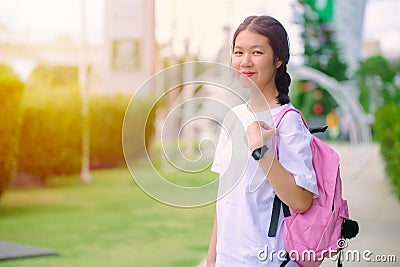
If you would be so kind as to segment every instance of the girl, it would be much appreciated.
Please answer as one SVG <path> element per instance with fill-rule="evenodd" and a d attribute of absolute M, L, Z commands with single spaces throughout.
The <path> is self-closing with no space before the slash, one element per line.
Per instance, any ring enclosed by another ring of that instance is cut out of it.
<path fill-rule="evenodd" d="M 288 93 L 291 80 L 286 70 L 289 59 L 289 46 L 287 33 L 281 23 L 269 16 L 249 16 L 242 22 L 234 33 L 232 51 L 232 65 L 240 74 L 243 88 L 250 87 L 248 79 L 257 86 L 257 90 L 249 90 L 250 98 L 248 103 L 233 108 L 232 112 L 243 125 L 245 134 L 244 143 L 246 147 L 240 153 L 244 155 L 246 163 L 243 170 L 238 170 L 239 161 L 232 163 L 225 149 L 235 143 L 241 143 L 239 139 L 230 139 L 235 133 L 234 127 L 221 132 L 211 170 L 220 174 L 220 189 L 225 176 L 239 175 L 235 183 L 227 183 L 234 186 L 220 194 L 216 204 L 216 214 L 207 259 L 207 266 L 230 267 L 280 266 L 284 259 L 283 234 L 283 214 L 280 215 L 276 237 L 267 237 L 275 194 L 292 209 L 300 213 L 308 210 L 313 198 L 318 194 L 315 173 L 312 166 L 311 135 L 297 112 L 290 112 L 285 115 L 279 126 L 279 132 L 271 127 L 265 121 L 251 119 L 253 112 L 260 118 L 266 118 L 269 113 L 274 120 L 279 112 L 290 104 Z M 273 155 L 271 138 L 276 133 L 278 138 L 279 162 Z M 254 186 L 255 179 L 261 172 L 262 178 L 259 184 Z M 298 266 L 295 262 L 290 261 L 286 266 Z M 232 155 L 239 152 L 232 151 Z"/>

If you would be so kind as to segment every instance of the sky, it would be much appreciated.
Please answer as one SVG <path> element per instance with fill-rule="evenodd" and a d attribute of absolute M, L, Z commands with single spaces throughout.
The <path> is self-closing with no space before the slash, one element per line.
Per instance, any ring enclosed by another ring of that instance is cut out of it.
<path fill-rule="evenodd" d="M 365 15 L 364 28 L 364 38 L 372 40 L 381 40 L 382 49 L 388 52 L 400 52 L 400 19 L 399 15 L 400 7 L 400 0 L 368 0 L 369 4 L 366 9 Z"/>
<path fill-rule="evenodd" d="M 51 41 L 58 37 L 71 36 L 78 39 L 79 35 L 81 10 L 81 0 L 0 0 L 0 29 L 8 28 L 11 31 L 14 38 L 31 42 L 46 41 Z M 101 42 L 103 36 L 102 32 L 103 26 L 104 0 L 86 0 L 86 4 L 87 28 L 91 30 L 87 33 L 90 41 L 96 43 Z"/>
<path fill-rule="evenodd" d="M 251 14 L 269 14 L 279 19 L 286 27 L 290 36 L 296 37 L 298 30 L 298 26 L 290 25 L 293 20 L 291 14 L 291 4 L 294 0 L 254 0 L 250 1 L 232 0 L 213 1 L 211 0 L 183 0 L 179 6 L 171 4 L 172 0 L 160 0 L 157 5 L 158 17 L 158 25 L 168 25 L 168 27 L 158 28 L 156 32 L 160 43 L 167 43 L 174 35 L 174 50 L 181 50 L 187 36 L 191 36 L 191 51 L 206 57 L 210 55 L 214 56 L 215 47 L 222 47 L 226 41 L 226 34 L 229 34 L 228 38 L 232 36 L 234 28 L 242 22 L 245 17 Z M 222 30 L 225 25 L 231 25 L 231 31 L 225 32 Z M 174 17 L 177 22 L 175 32 L 173 28 Z M 291 41 L 292 45 L 297 43 L 294 37 Z"/>
<path fill-rule="evenodd" d="M 222 29 L 223 26 L 229 24 L 237 26 L 247 15 L 257 13 L 267 13 L 276 17 L 284 24 L 288 31 L 291 39 L 292 53 L 296 54 L 301 52 L 298 26 L 294 25 L 290 4 L 296 0 L 250 0 L 246 1 L 240 0 L 156 0 L 156 36 L 159 43 L 164 45 L 173 40 L 173 51 L 178 53 L 182 51 L 184 40 L 190 38 L 192 52 L 208 57 L 214 56 L 217 49 L 223 45 L 225 35 Z M 0 0 L 0 40 L 11 36 L 17 40 L 29 42 L 51 41 L 59 37 L 70 37 L 74 39 L 79 39 L 80 11 L 82 0 Z M 398 15 L 400 8 L 400 0 L 367 0 L 363 34 L 365 39 L 377 39 L 381 41 L 382 50 L 400 53 L 400 19 Z M 103 26 L 104 0 L 85 0 L 88 32 L 88 39 L 90 43 L 101 43 L 103 39 Z M 178 18 L 175 31 L 173 26 L 174 18 Z M 179 6 L 175 3 L 179 1 Z"/>

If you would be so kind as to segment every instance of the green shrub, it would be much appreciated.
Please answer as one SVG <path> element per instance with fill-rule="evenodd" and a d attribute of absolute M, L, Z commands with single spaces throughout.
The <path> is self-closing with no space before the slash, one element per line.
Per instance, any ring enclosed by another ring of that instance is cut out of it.
<path fill-rule="evenodd" d="M 55 89 L 70 90 L 73 88 L 78 88 L 78 67 L 74 66 L 49 66 L 37 65 L 33 70 L 27 82 L 30 86 L 30 87 L 42 90 L 50 90 L 54 91 Z"/>
<path fill-rule="evenodd" d="M 27 93 L 24 103 L 24 111 L 20 137 L 21 151 L 19 158 L 18 171 L 32 175 L 44 183 L 49 176 L 67 174 L 75 174 L 80 173 L 82 149 L 82 129 L 81 102 L 78 90 L 32 90 Z M 122 128 L 125 112 L 130 100 L 128 95 L 91 95 L 90 100 L 89 118 L 90 122 L 90 165 L 92 169 L 120 166 L 124 164 L 122 144 Z M 153 103 L 144 98 L 136 102 L 141 111 Z M 134 119 L 139 122 L 134 125 L 139 125 L 143 114 L 138 112 Z M 133 145 L 141 140 L 133 136 Z M 147 123 L 153 125 L 154 118 Z M 136 156 L 140 156 L 140 151 L 137 151 Z"/>
<path fill-rule="evenodd" d="M 0 196 L 2 195 L 8 186 L 14 175 L 16 170 L 18 149 L 19 149 L 18 142 L 18 138 L 21 119 L 21 111 L 20 104 L 22 100 L 24 88 L 23 82 L 15 75 L 11 69 L 3 65 L 0 65 L 0 137 Z"/>
<path fill-rule="evenodd" d="M 375 114 L 375 122 L 373 126 L 374 132 L 376 138 L 379 142 L 381 147 L 381 153 L 385 162 L 385 168 L 388 175 L 400 199 L 400 106 L 396 104 L 392 104 L 381 107 L 377 110 Z"/>
<path fill-rule="evenodd" d="M 90 100 L 90 162 L 91 168 L 104 168 L 117 166 L 123 164 L 122 141 L 122 125 L 126 108 L 129 102 L 129 97 L 125 95 L 118 95 L 114 96 L 104 95 L 99 95 L 97 96 L 92 96 Z"/>
<path fill-rule="evenodd" d="M 367 113 L 373 113 L 381 106 L 392 103 L 399 103 L 400 99 L 400 91 L 398 86 L 395 81 L 398 73 L 398 67 L 382 56 L 373 56 L 361 61 L 359 68 L 356 73 L 355 78 L 358 87 L 360 91 L 359 98 L 360 103 Z"/>
<path fill-rule="evenodd" d="M 81 131 L 81 109 L 78 90 L 32 90 L 27 91 L 24 101 L 24 108 L 20 139 L 19 141 L 21 148 L 18 166 L 18 172 L 27 173 L 43 180 L 52 175 L 69 174 L 77 173 L 80 169 L 81 161 L 81 140 L 82 136 Z"/>
<path fill-rule="evenodd" d="M 90 148 L 91 168 L 100 168 L 117 166 L 124 164 L 124 158 L 122 144 L 122 134 L 124 118 L 130 99 L 128 95 L 121 95 L 112 96 L 106 95 L 92 96 L 90 104 L 90 129 L 91 135 Z M 139 142 L 144 142 L 137 130 L 143 131 L 147 127 L 146 143 L 148 144 L 149 140 L 152 136 L 152 127 L 154 123 L 154 117 L 155 113 L 152 113 L 145 126 L 143 117 L 147 115 L 142 112 L 151 108 L 152 102 L 150 98 L 143 98 L 141 99 L 135 99 L 135 109 L 138 110 L 137 115 L 129 118 L 135 121 L 130 121 L 129 125 L 136 125 L 136 131 L 125 131 L 124 134 L 129 134 L 132 147 L 139 147 Z M 137 157 L 141 156 L 141 151 L 135 150 L 133 156 Z"/>
<path fill-rule="evenodd" d="M 82 156 L 82 133 L 83 125 L 81 111 L 81 102 L 78 83 L 78 71 L 76 67 L 55 67 L 37 66 L 30 75 L 23 103 L 23 114 L 21 134 L 19 141 L 21 148 L 21 152 L 18 159 L 18 171 L 29 175 L 43 183 L 49 176 L 64 174 L 76 174 L 80 172 Z M 129 95 L 91 95 L 89 100 L 90 146 L 90 160 L 91 168 L 101 168 L 112 167 L 124 164 L 124 159 L 122 149 L 122 125 L 126 109 L 130 100 Z M 144 97 L 135 103 L 142 109 L 153 103 Z M 133 119 L 139 121 L 143 115 L 139 112 Z M 134 154 L 139 157 L 139 152 Z M 149 124 L 152 129 L 152 121 Z"/>

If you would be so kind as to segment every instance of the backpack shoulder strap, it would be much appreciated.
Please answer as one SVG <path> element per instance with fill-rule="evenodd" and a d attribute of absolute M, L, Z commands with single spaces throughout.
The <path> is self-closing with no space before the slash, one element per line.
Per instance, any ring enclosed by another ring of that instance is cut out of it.
<path fill-rule="evenodd" d="M 291 214 L 288 206 L 280 200 L 280 198 L 275 194 L 272 211 L 271 219 L 268 233 L 268 237 L 276 237 L 277 230 L 278 226 L 278 222 L 280 215 L 281 205 L 283 210 L 284 216 L 285 218 L 291 216 Z"/>
<path fill-rule="evenodd" d="M 281 206 L 282 206 L 284 217 L 289 217 L 291 214 L 289 208 L 286 204 L 281 201 L 277 195 L 275 195 L 274 199 L 272 212 L 270 225 L 268 235 L 270 237 L 275 237 L 276 235 L 278 224 L 278 218 L 279 220 Z M 278 128 L 279 125 L 284 116 L 290 111 L 294 111 L 298 113 L 301 117 L 305 126 L 308 128 L 308 126 L 301 112 L 293 107 L 292 106 L 288 106 L 280 111 L 280 112 L 275 120 L 275 128 Z M 277 143 L 275 140 L 275 156 L 278 160 L 278 154 Z"/>
<path fill-rule="evenodd" d="M 293 111 L 298 113 L 301 117 L 303 122 L 307 129 L 308 129 L 308 126 L 306 121 L 300 110 L 295 109 L 293 106 L 288 106 L 286 107 L 280 111 L 274 122 L 274 126 L 277 130 L 283 118 L 289 111 Z M 274 135 L 272 140 L 274 145 L 274 155 L 276 159 L 279 159 L 278 150 L 277 141 L 275 136 Z"/>
<path fill-rule="evenodd" d="M 288 106 L 280 111 L 276 119 L 275 120 L 275 126 L 277 129 L 281 121 L 286 114 L 286 113 L 290 111 L 294 111 L 298 113 L 300 115 L 305 126 L 308 128 L 307 122 L 306 121 L 302 113 L 298 110 L 291 106 Z"/>

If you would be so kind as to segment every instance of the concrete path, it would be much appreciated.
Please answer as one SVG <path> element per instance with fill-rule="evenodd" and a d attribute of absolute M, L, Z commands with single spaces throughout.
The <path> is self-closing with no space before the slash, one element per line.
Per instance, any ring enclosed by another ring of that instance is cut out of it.
<path fill-rule="evenodd" d="M 0 241 L 0 262 L 4 260 L 7 260 L 23 258 L 36 257 L 43 256 L 58 255 L 58 251 L 45 248 L 35 247 L 26 245 L 18 244 L 10 242 Z"/>
<path fill-rule="evenodd" d="M 385 174 L 384 167 L 384 163 L 380 155 L 379 146 L 375 144 L 371 145 L 357 146 L 337 144 L 333 144 L 334 149 L 338 152 L 341 158 L 341 174 L 343 181 L 343 197 L 348 200 L 351 218 L 359 222 L 360 232 L 356 238 L 348 241 L 348 246 L 345 251 L 343 266 L 347 267 L 360 266 L 400 266 L 400 202 L 394 193 Z M 322 265 L 328 267 L 337 266 L 337 262 L 326 259 Z M 204 267 L 206 263 L 202 262 L 197 267 Z"/>

